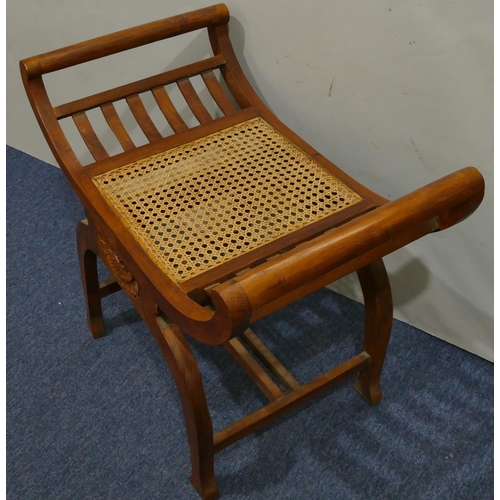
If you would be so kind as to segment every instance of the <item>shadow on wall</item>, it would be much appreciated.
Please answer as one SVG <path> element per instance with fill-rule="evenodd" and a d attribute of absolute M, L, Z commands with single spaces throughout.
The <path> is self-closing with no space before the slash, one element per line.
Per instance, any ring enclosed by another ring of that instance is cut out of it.
<path fill-rule="evenodd" d="M 420 259 L 416 258 L 406 249 L 399 249 L 398 254 L 398 260 L 406 262 L 398 268 L 390 270 L 389 275 L 392 291 L 395 314 L 395 318 L 412 325 L 418 324 L 422 330 L 460 347 L 476 353 L 486 359 L 492 361 L 491 333 L 493 329 L 493 317 L 485 310 L 479 309 L 470 299 L 466 288 L 454 289 L 436 275 L 431 273 L 427 266 Z M 353 273 L 338 281 L 329 285 L 329 288 L 359 302 L 363 302 L 362 292 L 356 274 Z M 464 311 L 464 315 L 448 315 L 447 310 Z M 420 315 L 416 318 L 414 312 L 423 308 L 426 312 L 425 316 Z M 455 327 L 460 324 L 473 325 L 474 330 L 468 329 Z M 440 296 L 439 302 L 431 301 L 431 297 Z M 416 301 L 420 302 L 419 308 L 413 306 Z M 462 330 L 466 333 L 458 337 L 458 332 Z"/>
<path fill-rule="evenodd" d="M 398 308 L 410 303 L 417 297 L 424 293 L 428 287 L 430 282 L 430 271 L 420 259 L 412 257 L 404 265 L 396 271 L 389 273 L 389 277 L 392 289 L 394 309 Z M 328 286 L 330 288 L 358 301 L 363 303 L 363 297 L 361 289 L 356 273 L 353 273 Z M 404 253 L 406 249 L 399 249 L 399 254 Z M 411 255 L 407 250 L 406 255 Z"/>
<path fill-rule="evenodd" d="M 431 277 L 429 270 L 419 258 L 413 258 L 409 261 L 390 276 L 393 293 L 393 300 L 395 309 L 401 307 L 411 302 L 428 288 Z"/>
<path fill-rule="evenodd" d="M 247 63 L 246 57 L 243 56 L 244 52 L 245 32 L 244 28 L 240 21 L 231 15 L 229 26 L 229 34 L 236 54 L 241 67 L 245 75 L 253 88 L 259 97 L 269 109 L 272 109 L 265 97 L 262 93 L 250 70 L 250 68 Z"/>

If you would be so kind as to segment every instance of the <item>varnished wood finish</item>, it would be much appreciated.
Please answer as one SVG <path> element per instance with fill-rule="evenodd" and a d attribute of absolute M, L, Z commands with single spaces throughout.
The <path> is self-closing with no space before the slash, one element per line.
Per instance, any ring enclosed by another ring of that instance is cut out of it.
<path fill-rule="evenodd" d="M 158 342 L 171 371 L 177 386 L 183 407 L 191 458 L 192 468 L 191 482 L 202 498 L 208 500 L 218 498 L 219 494 L 214 475 L 213 462 L 214 450 L 212 440 L 213 433 L 211 420 L 199 370 L 190 348 L 181 332 L 176 325 L 166 323 L 162 317 L 156 317 L 156 326 L 153 321 L 153 310 L 145 314 L 145 319 Z M 152 302 L 147 302 L 144 307 L 149 309 Z"/>
<path fill-rule="evenodd" d="M 384 263 L 380 260 L 358 270 L 357 272 L 365 301 L 365 326 L 364 349 L 370 356 L 370 365 L 361 372 L 354 385 L 355 389 L 371 404 L 376 404 L 382 397 L 380 385 L 380 378 L 392 327 L 393 313 L 393 305 L 390 285 Z"/>
<path fill-rule="evenodd" d="M 356 271 L 361 267 L 375 261 L 399 248 L 400 248 L 423 236 L 439 229 L 436 221 L 430 221 L 415 227 L 399 236 L 399 238 L 390 240 L 384 244 L 368 251 L 358 258 L 341 265 L 314 279 L 305 283 L 299 287 L 282 295 L 274 300 L 261 305 L 260 307 L 252 312 L 252 322 L 256 321 L 315 291 L 348 275 Z"/>
<path fill-rule="evenodd" d="M 99 283 L 100 294 L 101 298 L 103 298 L 117 292 L 121 290 L 121 288 L 116 279 L 114 276 L 111 277 Z"/>
<path fill-rule="evenodd" d="M 100 106 L 100 107 L 106 120 L 108 124 L 120 143 L 124 150 L 130 150 L 135 148 L 134 144 L 117 113 L 115 106 L 111 101 L 107 103 Z"/>
<path fill-rule="evenodd" d="M 169 124 L 176 133 L 187 131 L 188 127 L 182 118 L 173 104 L 169 96 L 164 87 L 157 87 L 152 89 L 152 92 L 157 102 L 160 109 L 164 115 L 167 120 Z"/>
<path fill-rule="evenodd" d="M 209 91 L 219 107 L 225 115 L 236 113 L 237 109 L 232 103 L 225 92 L 215 76 L 212 70 L 211 70 L 200 73 Z"/>
<path fill-rule="evenodd" d="M 105 336 L 101 298 L 121 290 L 125 292 L 152 332 L 170 368 L 181 397 L 192 464 L 191 482 L 203 500 L 213 500 L 219 495 L 214 476 L 213 454 L 256 430 L 336 384 L 358 373 L 354 386 L 371 405 L 381 399 L 380 380 L 392 323 L 392 302 L 389 282 L 381 258 L 429 233 L 446 229 L 468 217 L 480 205 L 484 192 L 484 180 L 476 168 L 465 168 L 391 202 L 351 178 L 286 126 L 267 108 L 245 77 L 230 42 L 228 30 L 229 13 L 225 5 L 220 4 L 90 40 L 20 61 L 20 68 L 27 95 L 49 147 L 85 209 L 87 219 L 77 226 L 77 246 L 90 329 L 94 338 Z M 179 285 L 164 273 L 99 191 L 92 177 L 227 129 L 258 116 L 361 197 L 363 201 L 199 275 Z M 364 352 L 306 384 L 301 385 L 248 327 L 253 322 L 351 272 L 357 272 L 362 287 L 366 309 Z M 42 78 L 44 74 L 205 27 L 215 56 L 54 107 L 49 99 Z M 198 366 L 182 332 L 209 345 L 224 344 L 271 401 L 268 405 L 214 435 Z M 57 120 L 68 117 L 73 119 L 96 162 L 83 168 Z M 110 157 L 90 123 L 86 111 L 99 108 L 124 151 Z M 124 98 L 150 143 L 135 147 L 113 104 Z M 142 102 L 140 94 L 150 91 L 173 131 L 173 135 L 162 137 Z M 200 124 L 190 129 L 169 98 L 165 85 L 177 85 Z M 224 117 L 211 117 L 189 79 L 199 75 Z M 103 260 L 113 276 L 99 284 L 96 256 Z M 220 70 L 224 86 L 215 78 L 214 69 Z"/>
<path fill-rule="evenodd" d="M 410 228 L 420 225 L 435 218 L 435 226 L 430 225 L 428 229 L 439 228 L 439 220 L 451 207 L 460 205 L 474 196 L 482 184 L 482 178 L 476 169 L 469 167 L 456 172 L 405 196 L 357 218 L 326 234 L 322 235 L 287 253 L 260 266 L 253 271 L 245 273 L 211 290 L 212 296 L 219 294 L 223 301 L 225 296 L 233 294 L 232 288 L 236 282 L 240 286 L 234 290 L 234 294 L 245 294 L 253 310 L 257 310 L 268 303 L 332 269 L 363 256 L 367 251 L 393 241 L 398 249 L 398 237 Z"/>
<path fill-rule="evenodd" d="M 227 25 L 217 26 L 213 26 L 208 29 L 212 49 L 215 55 L 223 55 L 226 61 L 226 65 L 221 68 L 224 79 L 236 101 L 241 108 L 254 107 L 260 111 L 265 107 L 251 86 L 246 79 L 240 67 L 229 38 Z"/>
<path fill-rule="evenodd" d="M 86 302 L 87 318 L 91 333 L 95 339 L 105 336 L 106 332 L 102 314 L 101 300 L 102 296 L 98 275 L 97 264 L 97 248 L 94 235 L 86 220 L 78 224 L 76 233 L 77 239 L 77 245 L 84 296 Z"/>
<path fill-rule="evenodd" d="M 177 84 L 181 92 L 189 106 L 191 110 L 197 119 L 201 124 L 208 123 L 213 119 L 207 110 L 205 106 L 199 97 L 194 88 L 190 80 L 185 78 L 177 81 Z"/>
<path fill-rule="evenodd" d="M 300 384 L 297 381 L 260 339 L 251 329 L 247 329 L 241 336 L 241 338 L 269 371 L 275 375 L 279 381 L 287 390 L 291 391 L 299 387 Z"/>
<path fill-rule="evenodd" d="M 54 113 L 58 119 L 64 118 L 70 116 L 75 113 L 95 108 L 108 102 L 113 102 L 125 98 L 130 95 L 134 94 L 138 94 L 159 86 L 163 86 L 175 82 L 179 79 L 194 76 L 207 70 L 214 69 L 223 65 L 225 61 L 221 55 L 209 58 L 147 78 L 92 95 L 54 107 Z"/>
<path fill-rule="evenodd" d="M 219 451 L 257 430 L 270 423 L 289 411 L 301 405 L 320 394 L 326 390 L 338 384 L 367 367 L 370 361 L 370 357 L 367 353 L 363 352 L 295 390 L 251 414 L 223 430 L 216 433 L 214 437 L 214 446 L 215 452 Z"/>
<path fill-rule="evenodd" d="M 248 108 L 232 115 L 225 116 L 206 124 L 193 127 L 193 128 L 166 137 L 161 140 L 146 144 L 138 147 L 133 150 L 123 152 L 116 155 L 105 160 L 88 165 L 81 174 L 88 178 L 90 178 L 118 167 L 173 148 L 180 145 L 190 142 L 232 126 L 243 121 L 256 117 L 256 111 L 252 108 Z"/>
<path fill-rule="evenodd" d="M 90 151 L 95 160 L 102 160 L 108 158 L 109 156 L 107 152 L 99 140 L 85 112 L 81 112 L 73 115 L 73 120 Z"/>
<path fill-rule="evenodd" d="M 274 401 L 284 394 L 281 390 L 265 372 L 262 368 L 254 359 L 240 341 L 236 338 L 233 338 L 224 344 L 227 349 L 254 381 L 257 385 L 270 401 Z"/>
<path fill-rule="evenodd" d="M 223 3 L 191 12 L 152 22 L 96 38 L 26 59 L 22 62 L 26 69 L 27 78 L 31 80 L 47 73 L 59 70 L 107 56 L 206 27 L 228 24 L 229 18 L 229 11 Z"/>
<path fill-rule="evenodd" d="M 154 142 L 162 139 L 162 136 L 149 116 L 139 95 L 134 94 L 127 97 L 126 100 L 133 114 L 141 128 L 144 133 L 150 142 Z"/>

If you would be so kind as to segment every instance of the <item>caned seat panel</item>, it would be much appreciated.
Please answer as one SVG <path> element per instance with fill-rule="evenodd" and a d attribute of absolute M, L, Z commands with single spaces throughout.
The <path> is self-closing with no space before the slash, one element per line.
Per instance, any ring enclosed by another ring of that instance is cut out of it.
<path fill-rule="evenodd" d="M 142 247 L 174 282 L 181 283 L 360 202 L 362 198 L 261 118 L 255 118 L 216 133 L 94 177 L 94 183 L 135 236 Z"/>

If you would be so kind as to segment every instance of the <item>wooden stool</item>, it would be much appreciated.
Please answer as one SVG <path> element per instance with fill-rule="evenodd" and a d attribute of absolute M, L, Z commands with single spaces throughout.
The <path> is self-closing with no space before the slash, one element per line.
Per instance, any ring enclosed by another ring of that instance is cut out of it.
<path fill-rule="evenodd" d="M 280 122 L 254 92 L 237 62 L 228 34 L 229 11 L 221 4 L 118 32 L 20 61 L 26 91 L 36 116 L 55 157 L 84 206 L 87 218 L 77 226 L 77 241 L 90 328 L 95 338 L 105 336 L 100 299 L 122 288 L 154 334 L 174 377 L 182 402 L 192 462 L 192 484 L 203 499 L 216 499 L 219 494 L 214 475 L 213 454 L 349 377 L 359 374 L 353 386 L 372 405 L 382 398 L 379 381 L 391 329 L 392 305 L 390 286 L 381 257 L 428 233 L 448 228 L 471 214 L 483 200 L 484 184 L 481 174 L 470 166 L 390 203 L 349 177 Z M 253 322 L 352 272 L 357 272 L 363 291 L 366 309 L 364 352 L 302 386 L 248 327 Z M 42 79 L 44 74 L 205 27 L 215 56 L 55 107 L 50 103 Z M 268 405 L 214 435 L 198 366 L 185 339 L 184 333 L 210 345 L 224 344 L 270 400 Z M 93 129 L 86 112 L 98 108 L 124 151 L 111 157 Z M 58 121 L 71 117 L 96 162 L 82 167 Z M 114 103 L 124 99 L 150 143 L 136 147 L 119 116 Z M 174 133 L 163 138 L 146 110 L 140 95 L 151 92 Z M 179 89 L 200 125 L 189 128 L 170 98 L 169 89 L 175 85 Z M 200 75 L 223 117 L 213 118 L 199 97 L 189 78 Z M 99 283 L 96 256 L 103 260 L 114 278 Z M 221 82 L 213 70 L 220 70 Z"/>

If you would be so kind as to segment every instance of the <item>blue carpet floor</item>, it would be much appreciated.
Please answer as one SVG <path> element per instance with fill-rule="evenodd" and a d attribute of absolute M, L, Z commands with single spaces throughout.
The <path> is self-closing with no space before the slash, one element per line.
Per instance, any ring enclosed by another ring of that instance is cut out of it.
<path fill-rule="evenodd" d="M 190 464 L 181 411 L 174 383 L 156 343 L 122 292 L 103 299 L 109 336 L 94 341 L 87 328 L 77 260 L 74 229 L 84 213 L 59 170 L 12 148 L 7 150 L 7 494 L 9 500 L 55 500 L 110 499 L 115 500 L 198 499 L 188 480 Z M 216 476 L 223 499 L 306 499 L 369 500 L 382 499 L 493 499 L 493 364 L 402 323 L 395 321 L 382 381 L 384 399 L 372 408 L 346 382 L 269 427 L 224 450 L 216 456 Z M 363 306 L 325 289 L 256 324 L 254 329 L 300 381 L 306 381 L 362 350 Z M 216 431 L 265 403 L 263 396 L 224 349 L 208 347 L 193 341 L 192 345 L 199 362 Z"/>

